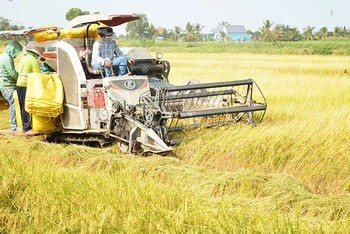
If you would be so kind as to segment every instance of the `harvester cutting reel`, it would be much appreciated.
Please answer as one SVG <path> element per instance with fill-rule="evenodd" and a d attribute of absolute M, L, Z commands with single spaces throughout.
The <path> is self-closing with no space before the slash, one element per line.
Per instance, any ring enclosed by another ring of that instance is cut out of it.
<path fill-rule="evenodd" d="M 170 146 L 181 142 L 183 139 L 176 139 L 178 131 L 196 128 L 203 126 L 209 127 L 233 123 L 244 120 L 254 126 L 263 119 L 267 106 L 265 98 L 256 84 L 252 79 L 245 80 L 200 84 L 199 82 L 179 86 L 163 87 L 156 87 L 152 95 L 149 93 L 140 96 L 140 103 L 136 106 L 130 107 L 118 114 L 120 117 L 115 119 L 114 136 L 119 139 L 121 149 L 126 152 L 164 152 L 172 150 Z M 253 87 L 257 88 L 258 92 L 253 95 Z"/>
<path fill-rule="evenodd" d="M 181 86 L 177 86 L 163 87 L 161 90 L 157 91 L 157 95 L 151 98 L 159 106 L 162 113 L 167 113 L 166 118 L 161 122 L 161 126 L 166 129 L 167 134 L 167 143 L 178 142 L 182 141 L 174 138 L 172 133 L 180 130 L 197 128 L 204 126 L 210 127 L 213 126 L 223 125 L 243 120 L 251 124 L 252 127 L 261 122 L 265 114 L 267 106 L 266 100 L 260 89 L 253 79 L 240 80 L 223 82 L 207 83 L 203 83 L 193 80 Z M 255 88 L 255 93 L 252 92 Z"/>

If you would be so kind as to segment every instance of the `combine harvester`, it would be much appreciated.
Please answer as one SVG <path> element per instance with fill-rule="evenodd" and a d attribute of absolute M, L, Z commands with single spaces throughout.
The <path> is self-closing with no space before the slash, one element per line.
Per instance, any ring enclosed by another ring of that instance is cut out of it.
<path fill-rule="evenodd" d="M 265 98 L 256 83 L 251 79 L 209 83 L 203 83 L 193 80 L 183 85 L 174 85 L 169 82 L 170 63 L 162 58 L 162 54 L 158 52 L 155 59 L 143 48 L 121 48 L 128 57 L 135 59 L 135 65 L 127 65 L 131 75 L 104 77 L 104 70 L 93 70 L 90 64 L 92 47 L 93 43 L 98 37 L 96 29 L 100 24 L 114 27 L 140 18 L 134 15 L 105 15 L 97 14 L 79 16 L 68 23 L 68 28 L 60 30 L 53 26 L 20 32 L 8 32 L 9 34 L 26 36 L 32 33 L 35 40 L 28 42 L 25 48 L 29 49 L 38 45 L 47 48 L 43 55 L 46 59 L 45 66 L 49 67 L 51 72 L 43 75 L 56 74 L 60 78 L 64 95 L 62 112 L 55 118 L 52 129 L 41 131 L 40 134 L 45 134 L 48 140 L 56 142 L 72 142 L 86 144 L 96 143 L 101 146 L 113 144 L 117 144 L 123 152 L 132 153 L 148 152 L 159 153 L 171 151 L 173 145 L 180 143 L 182 139 L 177 139 L 178 132 L 203 126 L 218 126 L 241 121 L 245 121 L 254 126 L 263 119 L 267 106 Z"/>

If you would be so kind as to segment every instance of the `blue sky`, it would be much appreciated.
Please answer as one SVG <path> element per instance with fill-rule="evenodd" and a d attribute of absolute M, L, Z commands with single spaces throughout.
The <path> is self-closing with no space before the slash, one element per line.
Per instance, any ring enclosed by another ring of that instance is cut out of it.
<path fill-rule="evenodd" d="M 350 4 L 350 0 L 213 0 L 131 0 L 129 1 L 113 0 L 14 0 L 10 1 L 6 0 L 2 0 L 0 11 L 0 16 L 9 19 L 13 24 L 22 25 L 29 27 L 38 27 L 49 24 L 53 24 L 59 27 L 65 27 L 67 23 L 65 15 L 70 8 L 78 8 L 91 13 L 98 12 L 106 14 L 126 14 L 139 13 L 146 14 L 150 23 L 170 29 L 179 26 L 184 29 L 187 22 L 194 23 L 198 23 L 205 27 L 203 31 L 209 31 L 217 26 L 219 22 L 224 21 L 234 25 L 236 24 L 244 25 L 246 29 L 254 31 L 258 30 L 267 19 L 275 23 L 280 23 L 296 27 L 301 31 L 308 26 L 314 27 L 317 32 L 321 27 L 325 26 L 332 32 L 335 26 L 345 27 L 350 28 L 349 14 Z M 116 34 L 125 34 L 125 27 L 121 26 L 116 30 Z"/>

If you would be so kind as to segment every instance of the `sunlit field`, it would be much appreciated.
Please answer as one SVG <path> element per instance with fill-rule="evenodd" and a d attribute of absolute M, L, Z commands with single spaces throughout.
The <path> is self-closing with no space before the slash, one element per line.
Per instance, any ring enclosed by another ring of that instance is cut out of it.
<path fill-rule="evenodd" d="M 163 57 L 171 62 L 170 82 L 178 85 L 194 78 L 202 82 L 214 82 L 252 78 L 256 81 L 266 98 L 268 105 L 266 115 L 262 122 L 255 128 L 243 123 L 214 128 L 203 128 L 188 132 L 184 141 L 174 148 L 174 154 L 165 156 L 151 155 L 147 157 L 123 154 L 116 146 L 100 149 L 77 145 L 47 143 L 41 139 L 10 136 L 0 136 L 0 233 L 350 233 L 350 58 L 345 56 L 232 54 L 196 53 L 165 53 Z M 0 112 L 0 129 L 9 128 L 8 111 Z"/>

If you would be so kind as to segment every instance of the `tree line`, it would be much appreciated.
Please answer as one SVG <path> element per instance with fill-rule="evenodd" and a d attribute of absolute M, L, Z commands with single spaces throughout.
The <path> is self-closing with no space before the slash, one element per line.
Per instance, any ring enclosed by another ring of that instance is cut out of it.
<path fill-rule="evenodd" d="M 10 20 L 0 16 L 0 31 L 13 30 L 20 30 L 26 28 L 22 25 L 16 25 L 12 24 Z"/>
<path fill-rule="evenodd" d="M 261 28 L 257 32 L 248 31 L 248 33 L 252 35 L 252 40 L 255 41 L 276 42 L 277 41 L 292 41 L 315 40 L 321 40 L 330 37 L 350 37 L 350 29 L 347 29 L 346 26 L 340 27 L 336 26 L 332 32 L 326 27 L 322 27 L 319 31 L 315 32 L 315 27 L 309 26 L 305 27 L 301 33 L 296 27 L 291 27 L 290 25 L 286 25 L 279 23 L 275 24 L 269 20 L 265 20 Z"/>
<path fill-rule="evenodd" d="M 126 23 L 126 35 L 119 35 L 119 38 L 124 38 L 134 40 L 155 40 L 159 39 L 163 40 L 192 42 L 201 41 L 211 41 L 216 40 L 224 42 L 229 42 L 231 40 L 228 34 L 222 30 L 216 39 L 202 33 L 204 26 L 198 23 L 193 23 L 187 22 L 183 30 L 179 25 L 171 29 L 160 26 L 157 27 L 154 23 L 150 23 L 146 14 L 137 14 L 142 19 Z M 342 27 L 335 27 L 332 32 L 326 27 L 322 27 L 319 31 L 315 32 L 315 27 L 308 26 L 299 31 L 298 28 L 287 25 L 272 22 L 269 20 L 265 20 L 260 28 L 254 32 L 248 29 L 247 34 L 252 35 L 250 40 L 258 42 L 296 41 L 311 40 L 321 40 L 330 37 L 350 37 L 350 30 L 344 26 Z M 0 16 L 0 31 L 9 30 L 25 29 L 24 25 L 17 25 L 11 24 L 11 21 Z M 90 11 L 84 11 L 79 8 L 71 8 L 65 15 L 66 20 L 69 21 L 77 16 L 90 14 Z M 229 23 L 225 21 L 220 21 L 218 25 L 228 25 Z M 95 12 L 92 14 L 97 14 L 100 12 Z M 5 35 L 1 35 L 1 37 L 6 37 Z"/>

